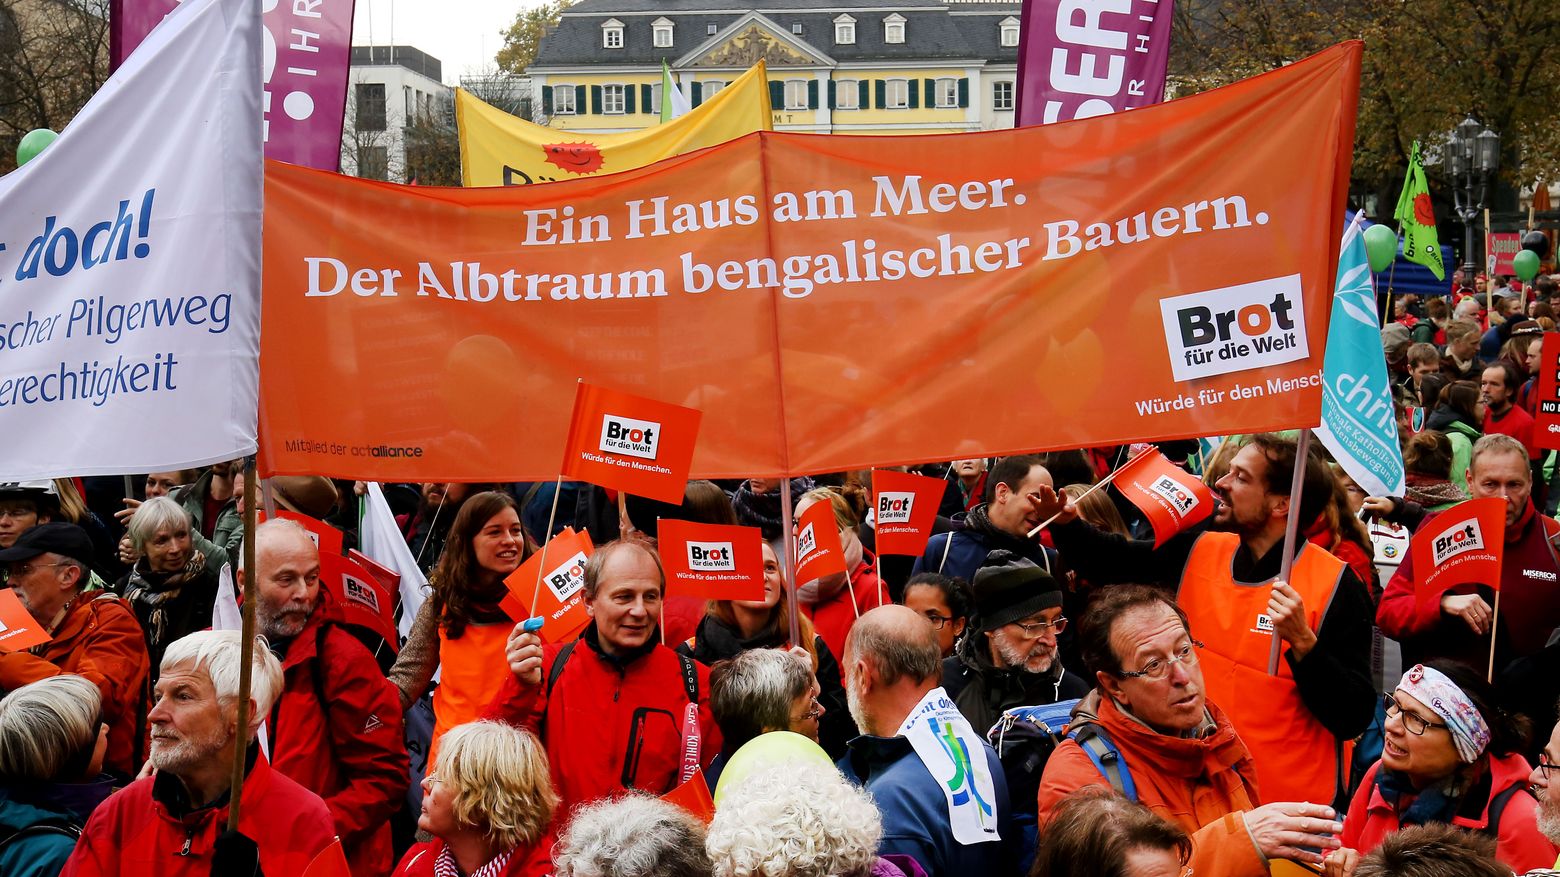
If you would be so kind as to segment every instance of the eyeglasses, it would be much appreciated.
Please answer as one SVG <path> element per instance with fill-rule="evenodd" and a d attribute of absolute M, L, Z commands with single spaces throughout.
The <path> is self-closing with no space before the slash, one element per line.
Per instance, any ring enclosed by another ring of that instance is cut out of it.
<path fill-rule="evenodd" d="M 1439 728 L 1446 729 L 1449 725 L 1429 721 L 1415 713 L 1404 709 L 1395 699 L 1394 695 L 1389 693 L 1383 696 L 1383 700 L 1386 716 L 1390 717 L 1400 715 L 1403 726 L 1408 732 L 1417 736 L 1422 736 L 1428 728 Z"/>
<path fill-rule="evenodd" d="M 1553 771 L 1560 767 L 1545 753 L 1541 752 L 1536 765 L 1537 769 L 1543 773 L 1547 783 Z"/>
<path fill-rule="evenodd" d="M 24 578 L 31 573 L 34 569 L 63 566 L 68 564 L 62 562 L 48 563 L 29 563 L 17 564 L 8 570 L 0 568 L 0 583 L 4 583 L 14 579 Z"/>
<path fill-rule="evenodd" d="M 1044 621 L 1038 622 L 1012 622 L 1011 624 L 1021 629 L 1025 638 L 1030 639 L 1035 639 L 1040 637 L 1048 631 L 1058 635 L 1066 629 L 1068 622 L 1067 617 L 1063 616 L 1049 622 Z"/>
<path fill-rule="evenodd" d="M 927 611 L 922 614 L 930 623 L 934 630 L 941 630 L 950 622 L 955 618 L 952 616 L 944 616 L 934 611 Z"/>
<path fill-rule="evenodd" d="M 1127 678 L 1144 678 L 1156 681 L 1167 677 L 1172 666 L 1178 663 L 1187 668 L 1196 666 L 1199 660 L 1196 650 L 1205 646 L 1201 641 L 1192 640 L 1178 648 L 1170 657 L 1150 659 L 1139 671 L 1122 671 L 1117 675 Z"/>
<path fill-rule="evenodd" d="M 819 719 L 823 715 L 825 711 L 818 699 L 814 697 L 809 700 L 809 705 L 806 710 L 799 716 L 793 718 L 793 721 L 807 721 Z"/>

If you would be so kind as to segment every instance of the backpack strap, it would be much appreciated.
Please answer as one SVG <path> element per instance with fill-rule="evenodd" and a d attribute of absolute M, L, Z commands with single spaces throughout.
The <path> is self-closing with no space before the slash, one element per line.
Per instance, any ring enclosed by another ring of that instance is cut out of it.
<path fill-rule="evenodd" d="M 549 699 L 558 677 L 571 656 L 578 641 L 574 640 L 564 645 L 555 656 L 546 678 L 546 693 Z"/>
<path fill-rule="evenodd" d="M 1120 751 L 1105 733 L 1096 724 L 1088 723 L 1067 734 L 1078 743 L 1095 767 L 1116 791 L 1133 801 L 1138 801 L 1137 791 L 1128 766 L 1121 757 Z"/>
<path fill-rule="evenodd" d="M 952 531 L 947 531 L 942 556 L 937 569 L 938 574 L 942 574 L 950 552 L 953 533 Z"/>
<path fill-rule="evenodd" d="M 1485 827 L 1479 831 L 1489 837 L 1498 838 L 1500 818 L 1512 798 L 1519 793 L 1526 793 L 1526 783 L 1515 783 L 1499 793 L 1491 799 L 1487 809 L 1487 818 Z"/>
<path fill-rule="evenodd" d="M 0 839 L 0 852 L 4 852 L 13 842 L 28 837 L 34 837 L 48 835 L 55 835 L 68 838 L 73 842 L 79 840 L 81 833 L 81 827 L 62 819 L 50 819 L 38 822 L 15 831 Z"/>

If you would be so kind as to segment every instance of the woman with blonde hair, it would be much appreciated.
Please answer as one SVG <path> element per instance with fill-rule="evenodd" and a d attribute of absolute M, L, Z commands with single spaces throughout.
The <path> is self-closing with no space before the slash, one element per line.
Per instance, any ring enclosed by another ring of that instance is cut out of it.
<path fill-rule="evenodd" d="M 798 598 L 804 610 L 810 614 L 818 633 L 836 655 L 842 654 L 846 637 L 855 620 L 863 612 L 892 601 L 877 574 L 873 556 L 861 542 L 858 532 L 861 516 L 845 493 L 833 488 L 818 488 L 805 493 L 795 507 L 794 520 L 799 520 L 806 511 L 816 504 L 825 502 L 830 504 L 843 548 L 846 571 L 825 576 L 811 582 L 799 583 Z"/>
<path fill-rule="evenodd" d="M 550 780 L 547 757 L 534 735 L 498 722 L 480 721 L 457 726 L 443 736 L 433 772 L 425 777 L 418 828 L 434 836 L 431 841 L 412 846 L 394 872 L 394 877 L 442 877 L 453 874 L 474 877 L 540 877 L 552 873 L 547 830 L 559 802 Z"/>

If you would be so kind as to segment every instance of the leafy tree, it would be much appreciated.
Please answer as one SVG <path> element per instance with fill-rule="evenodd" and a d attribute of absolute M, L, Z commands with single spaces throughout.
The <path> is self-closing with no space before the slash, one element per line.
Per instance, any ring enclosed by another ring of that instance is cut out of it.
<path fill-rule="evenodd" d="M 540 42 L 547 32 L 558 24 L 562 12 L 572 4 L 575 0 L 547 0 L 539 5 L 518 12 L 513 22 L 502 34 L 504 41 L 496 56 L 496 63 L 501 70 L 517 74 L 522 73 L 534 62 Z"/>
<path fill-rule="evenodd" d="M 101 86 L 108 76 L 108 0 L 0 0 L 0 174 L 13 167 L 16 146 L 22 135 L 38 127 L 60 131 Z"/>

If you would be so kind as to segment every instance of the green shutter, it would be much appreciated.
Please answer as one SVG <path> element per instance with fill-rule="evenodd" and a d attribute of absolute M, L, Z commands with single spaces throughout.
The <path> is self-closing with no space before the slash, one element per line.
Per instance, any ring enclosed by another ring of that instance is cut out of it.
<path fill-rule="evenodd" d="M 691 91 L 690 104 L 690 108 L 696 108 L 702 104 L 703 96 L 703 87 L 701 82 L 694 82 L 690 84 Z M 668 99 L 666 95 L 663 95 L 663 101 Z"/>
<path fill-rule="evenodd" d="M 920 89 L 914 88 L 915 84 L 914 80 L 906 80 L 907 104 L 909 109 L 918 109 L 920 104 L 918 93 Z"/>
<path fill-rule="evenodd" d="M 784 83 L 777 81 L 769 81 L 768 85 L 769 87 L 771 106 L 773 110 L 780 110 L 785 108 Z"/>
<path fill-rule="evenodd" d="M 827 84 L 827 108 L 831 110 L 836 109 L 837 101 L 837 83 L 831 79 Z"/>
<path fill-rule="evenodd" d="M 631 85 L 624 85 L 624 113 L 631 115 L 637 113 L 636 104 L 636 97 L 635 93 L 636 89 Z"/>
<path fill-rule="evenodd" d="M 818 80 L 814 79 L 808 81 L 808 103 L 809 109 L 815 110 L 819 108 L 819 85 Z"/>
<path fill-rule="evenodd" d="M 966 109 L 969 105 L 969 83 L 968 79 L 959 79 L 957 88 L 958 106 Z"/>
<path fill-rule="evenodd" d="M 590 87 L 590 99 L 589 112 L 592 114 L 602 114 L 602 87 L 594 85 Z"/>
<path fill-rule="evenodd" d="M 575 96 L 574 113 L 579 114 L 584 114 L 588 112 L 588 106 L 586 102 L 587 94 L 587 88 L 582 85 L 574 87 Z"/>
<path fill-rule="evenodd" d="M 870 94 L 870 80 L 863 79 L 858 81 L 858 98 L 857 109 L 871 109 Z"/>
<path fill-rule="evenodd" d="M 542 107 L 544 115 L 551 116 L 553 104 L 553 90 L 552 86 L 544 86 L 542 88 Z"/>
<path fill-rule="evenodd" d="M 932 79 L 922 79 L 922 88 L 924 96 L 924 105 L 930 108 L 936 106 L 936 80 Z"/>
<path fill-rule="evenodd" d="M 875 106 L 878 109 L 883 109 L 887 107 L 886 92 L 886 85 L 884 80 L 873 80 L 875 87 L 875 95 L 876 99 Z"/>
<path fill-rule="evenodd" d="M 653 86 L 648 84 L 644 84 L 640 86 L 640 104 L 644 112 L 648 113 L 655 112 Z"/>

